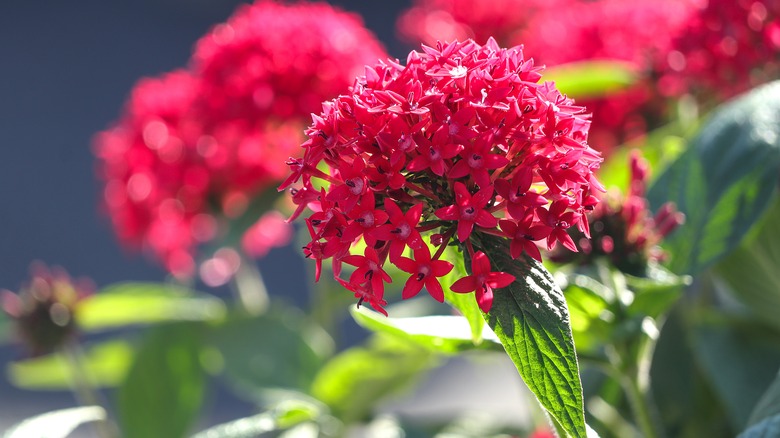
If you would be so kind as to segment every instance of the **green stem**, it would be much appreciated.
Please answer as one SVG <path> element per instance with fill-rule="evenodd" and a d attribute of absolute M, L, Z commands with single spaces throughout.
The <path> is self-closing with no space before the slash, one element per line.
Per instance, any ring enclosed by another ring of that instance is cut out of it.
<path fill-rule="evenodd" d="M 652 419 L 650 404 L 646 396 L 640 387 L 638 380 L 635 376 L 629 376 L 624 374 L 621 383 L 625 391 L 634 416 L 638 426 L 645 438 L 657 438 L 660 436 Z"/>
<path fill-rule="evenodd" d="M 238 296 L 240 302 L 245 310 L 251 315 L 261 315 L 267 310 L 269 303 L 269 295 L 261 274 L 259 270 L 251 259 L 242 258 L 241 262 L 237 271 L 231 282 L 232 287 Z"/>
<path fill-rule="evenodd" d="M 114 426 L 107 417 L 107 411 L 101 397 L 90 379 L 84 363 L 82 350 L 76 341 L 69 341 L 61 349 L 70 370 L 73 384 L 72 388 L 75 397 L 79 404 L 83 406 L 96 406 L 102 408 L 106 414 L 106 418 L 93 422 L 95 430 L 98 437 L 103 438 L 113 438 L 118 437 L 118 433 Z"/>

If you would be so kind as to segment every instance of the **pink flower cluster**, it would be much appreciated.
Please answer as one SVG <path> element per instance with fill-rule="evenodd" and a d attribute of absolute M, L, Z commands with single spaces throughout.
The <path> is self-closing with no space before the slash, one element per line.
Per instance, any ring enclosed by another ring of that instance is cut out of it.
<path fill-rule="evenodd" d="M 634 275 L 644 275 L 649 262 L 658 262 L 666 256 L 658 246 L 662 240 L 684 222 L 685 216 L 676 210 L 674 203 L 669 202 L 660 207 L 654 216 L 650 211 L 648 202 L 645 197 L 649 170 L 649 165 L 635 149 L 630 157 L 630 186 L 627 194 L 609 193 L 587 217 L 590 224 L 591 236 L 586 236 L 581 233 L 571 232 L 580 251 L 578 254 L 558 251 L 551 256 L 554 261 L 566 263 L 575 261 L 581 264 L 590 264 L 595 257 L 606 257 L 616 267 L 622 271 Z"/>
<path fill-rule="evenodd" d="M 366 64 L 386 56 L 378 41 L 363 25 L 359 17 L 320 3 L 285 4 L 263 0 L 240 7 L 228 21 L 216 26 L 198 42 L 189 68 L 137 82 L 118 122 L 95 137 L 94 150 L 99 162 L 99 175 L 105 182 L 104 205 L 121 240 L 125 245 L 150 251 L 176 276 L 190 276 L 196 271 L 195 247 L 225 234 L 230 221 L 241 216 L 257 196 L 283 179 L 287 172 L 285 160 L 299 148 L 310 113 L 319 109 L 319 103 L 348 89 L 355 75 Z M 265 255 L 269 245 L 285 244 L 277 239 L 266 240 L 255 228 L 242 241 L 248 254 Z M 269 215 L 262 225 L 276 236 L 289 236 L 285 222 Z"/>
<path fill-rule="evenodd" d="M 684 30 L 675 36 L 671 48 L 659 62 L 659 69 L 662 75 L 659 81 L 660 91 L 666 95 L 675 96 L 689 91 L 700 97 L 721 99 L 731 97 L 761 83 L 780 77 L 780 0 L 701 0 L 699 6 L 687 22 Z"/>
<path fill-rule="evenodd" d="M 514 35 L 528 25 L 539 12 L 550 9 L 560 10 L 562 5 L 566 4 L 567 0 L 494 0 L 489 2 L 476 0 L 415 0 L 412 6 L 398 18 L 397 27 L 399 33 L 405 40 L 432 45 L 436 44 L 438 40 L 447 41 L 462 40 L 470 38 L 480 43 L 492 37 L 500 43 L 505 43 L 514 39 Z"/>
<path fill-rule="evenodd" d="M 312 120 L 303 158 L 289 160 L 292 173 L 279 189 L 298 183 L 291 193 L 298 208 L 292 218 L 299 216 L 307 206 L 314 212 L 305 221 L 312 240 L 304 249 L 307 256 L 316 260 L 318 280 L 323 260 L 332 259 L 334 276 L 361 301 L 383 312 L 385 284 L 393 281 L 383 268 L 387 262 L 410 274 L 403 289 L 403 298 L 414 296 L 424 287 L 439 302 L 445 298 L 438 278 L 452 271 L 452 264 L 440 259 L 447 245 L 458 244 L 471 254 L 472 275 L 457 280 L 450 289 L 460 293 L 474 291 L 482 311 L 490 311 L 494 289 L 507 286 L 515 278 L 507 273 L 493 272 L 488 256 L 471 243 L 481 232 L 506 237 L 515 258 L 524 252 L 537 259 L 542 259 L 536 241 L 543 241 L 549 250 L 559 243 L 573 251 L 577 249 L 566 231 L 572 226 L 589 233 L 582 215 L 598 203 L 593 190 L 604 190 L 593 175 L 602 158 L 586 143 L 590 117 L 550 83 L 540 83 L 540 69 L 523 56 L 520 46 L 504 50 L 491 38 L 483 46 L 471 40 L 441 44 L 410 53 L 404 66 L 392 60 L 366 68 L 365 75 L 357 79 L 350 93 L 323 104 L 323 112 Z M 346 280 L 340 278 L 343 263 L 357 267 Z M 362 254 L 352 254 L 353 245 L 361 239 L 367 244 Z"/>
<path fill-rule="evenodd" d="M 538 63 L 556 65 L 585 60 L 613 60 L 625 62 L 641 75 L 649 76 L 654 65 L 657 53 L 668 53 L 673 35 L 678 35 L 692 9 L 691 0 L 669 0 L 628 2 L 624 0 L 580 0 L 541 2 L 507 1 L 507 5 L 471 0 L 448 2 L 420 0 L 398 22 L 399 33 L 423 42 L 439 39 L 447 39 L 462 33 L 473 35 L 485 35 L 494 32 L 500 43 L 510 45 L 522 43 L 526 53 L 531 54 Z M 621 143 L 638 137 L 647 131 L 646 115 L 661 113 L 665 107 L 648 83 L 643 82 L 606 98 L 577 101 L 593 113 L 591 139 L 605 153 Z M 450 24 L 444 26 L 442 17 L 449 17 Z M 431 22 L 440 23 L 432 27 Z"/>

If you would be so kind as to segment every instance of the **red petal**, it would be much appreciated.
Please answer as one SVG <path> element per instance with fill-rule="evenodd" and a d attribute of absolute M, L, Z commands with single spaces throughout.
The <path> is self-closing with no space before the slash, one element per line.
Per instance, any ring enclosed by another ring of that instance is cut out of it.
<path fill-rule="evenodd" d="M 476 283 L 476 277 L 473 275 L 461 278 L 451 285 L 450 289 L 454 292 L 459 293 L 468 293 L 474 291 L 478 286 Z"/>

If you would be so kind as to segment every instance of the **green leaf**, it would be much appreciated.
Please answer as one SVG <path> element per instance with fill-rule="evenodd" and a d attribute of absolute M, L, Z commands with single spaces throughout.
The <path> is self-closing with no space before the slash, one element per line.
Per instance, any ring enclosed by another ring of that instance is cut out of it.
<path fill-rule="evenodd" d="M 569 96 L 577 99 L 602 97 L 623 89 L 627 88 L 637 82 L 639 75 L 636 68 L 629 63 L 618 61 L 597 61 L 590 60 L 576 62 L 545 68 L 544 79 L 548 81 L 554 81 L 558 89 Z"/>
<path fill-rule="evenodd" d="M 780 414 L 765 419 L 759 423 L 750 427 L 738 436 L 738 438 L 774 438 L 780 436 Z"/>
<path fill-rule="evenodd" d="M 441 315 L 406 318 L 390 318 L 369 310 L 364 307 L 359 309 L 350 305 L 350 313 L 357 323 L 367 329 L 375 332 L 388 334 L 398 338 L 412 342 L 420 346 L 437 352 L 451 354 L 476 348 L 472 339 L 472 334 L 468 322 L 463 317 L 457 316 Z M 499 342 L 493 333 L 489 333 L 486 339 L 495 343 Z"/>
<path fill-rule="evenodd" d="M 491 310 L 486 315 L 486 320 L 498 337 L 526 384 L 536 396 L 542 405 L 570 436 L 586 437 L 582 389 L 568 311 L 563 293 L 541 263 L 527 256 L 513 261 L 509 254 L 509 246 L 505 239 L 484 235 L 475 246 L 487 254 L 495 271 L 508 272 L 516 277 L 516 281 L 505 288 L 494 291 L 494 297 Z"/>
<path fill-rule="evenodd" d="M 657 179 L 648 192 L 648 198 L 654 211 L 667 201 L 675 202 L 678 209 L 686 215 L 686 223 L 668 238 L 665 245 L 669 251 L 671 271 L 678 273 L 696 273 L 715 263 L 734 249 L 769 205 L 776 190 L 780 158 L 780 82 L 774 82 L 763 86 L 721 107 L 705 124 L 689 148 Z"/>
<path fill-rule="evenodd" d="M 118 409 L 122 434 L 125 438 L 144 437 L 182 437 L 187 434 L 198 414 L 204 399 L 205 385 L 205 373 L 200 362 L 202 347 L 202 338 L 203 326 L 196 323 L 182 322 L 156 327 L 149 332 L 137 355 L 134 363 L 127 377 L 118 391 Z"/>
<path fill-rule="evenodd" d="M 311 394 L 328 405 L 337 417 L 346 423 L 365 420 L 376 406 L 377 402 L 390 395 L 400 392 L 415 382 L 422 372 L 438 365 L 439 361 L 432 351 L 387 336 L 373 338 L 372 342 L 367 347 L 353 347 L 334 357 L 322 367 L 312 384 Z"/>
<path fill-rule="evenodd" d="M 17 387 L 33 390 L 59 390 L 68 389 L 73 386 L 73 372 L 67 358 L 61 352 L 38 357 L 9 363 L 7 369 L 9 380 Z M 109 341 L 89 347 L 86 351 L 83 358 L 83 365 L 92 385 L 99 387 L 114 387 L 121 383 L 130 367 L 133 357 L 132 347 L 125 341 Z"/>
<path fill-rule="evenodd" d="M 86 406 L 59 410 L 46 413 L 24 420 L 7 431 L 2 438 L 29 438 L 33 437 L 46 438 L 65 438 L 79 426 L 86 423 L 105 420 L 107 417 L 105 410 L 98 406 Z"/>
<path fill-rule="evenodd" d="M 731 288 L 732 292 L 741 302 L 745 304 L 763 321 L 776 327 L 780 328 L 780 277 L 780 229 L 777 225 L 780 221 L 780 199 L 776 198 L 763 221 L 755 238 L 745 242 L 726 258 L 716 267 L 716 271 L 726 282 Z"/>
<path fill-rule="evenodd" d="M 271 436 L 278 436 L 280 432 L 294 427 L 303 423 L 316 421 L 322 413 L 320 407 L 314 404 L 296 400 L 282 403 L 267 412 L 249 417 L 235 420 L 209 428 L 196 434 L 191 438 L 253 438 Z"/>
<path fill-rule="evenodd" d="M 279 389 L 307 392 L 315 375 L 332 350 L 332 341 L 324 331 L 311 325 L 299 314 L 289 309 L 276 308 L 261 316 L 236 315 L 211 329 L 209 335 L 209 343 L 222 355 L 224 366 L 224 373 L 234 389 L 243 396 L 263 404 L 267 403 L 278 395 L 287 396 L 291 395 Z"/>
<path fill-rule="evenodd" d="M 648 163 L 653 172 L 653 176 L 658 175 L 683 153 L 686 148 L 688 139 L 692 136 L 696 123 L 685 123 L 681 121 L 675 121 L 652 131 L 643 139 L 640 145 L 640 149 L 642 156 Z M 619 189 L 624 193 L 628 192 L 630 181 L 630 173 L 629 158 L 634 149 L 626 145 L 624 147 L 613 149 L 601 165 L 598 174 L 599 181 L 608 189 L 615 188 Z"/>
<path fill-rule="evenodd" d="M 599 348 L 609 337 L 614 319 L 614 315 L 610 309 L 609 303 L 604 299 L 602 295 L 585 286 L 582 282 L 572 282 L 564 290 L 566 301 L 570 303 L 569 307 L 571 326 L 577 348 L 581 351 L 589 351 Z"/>
<path fill-rule="evenodd" d="M 706 314 L 694 329 L 694 348 L 698 361 L 726 409 L 731 424 L 735 430 L 742 430 L 747 424 L 752 410 L 776 375 L 780 361 L 780 344 L 777 340 L 777 334 L 758 326 L 752 325 L 750 321 L 731 320 L 713 315 Z"/>
<path fill-rule="evenodd" d="M 759 401 L 755 406 L 752 411 L 748 421 L 748 426 L 754 425 L 774 415 L 780 415 L 780 373 L 778 373 L 769 388 L 764 393 Z"/>
<path fill-rule="evenodd" d="M 452 292 L 450 288 L 453 283 L 459 279 L 468 275 L 464 263 L 464 259 L 462 255 L 456 251 L 452 246 L 445 250 L 445 259 L 452 262 L 454 266 L 453 270 L 448 274 L 440 279 L 440 283 L 444 291 L 446 302 L 459 311 L 468 322 L 471 330 L 471 335 L 472 341 L 475 345 L 479 345 L 482 341 L 482 335 L 485 324 L 485 320 L 473 294 L 465 294 Z"/>
<path fill-rule="evenodd" d="M 223 317 L 226 307 L 218 298 L 202 293 L 195 293 L 184 288 L 158 283 L 120 283 L 108 287 L 80 302 L 75 313 L 75 318 L 82 330 L 93 331 L 139 324 L 149 324 L 167 321 L 188 321 L 211 320 Z"/>
<path fill-rule="evenodd" d="M 634 300 L 628 305 L 627 312 L 629 316 L 647 316 L 656 319 L 669 311 L 682 295 L 683 288 L 691 283 L 691 278 L 687 276 L 677 276 L 659 267 L 650 266 L 648 270 L 648 277 L 636 277 L 624 274 L 627 286 L 634 292 Z"/>

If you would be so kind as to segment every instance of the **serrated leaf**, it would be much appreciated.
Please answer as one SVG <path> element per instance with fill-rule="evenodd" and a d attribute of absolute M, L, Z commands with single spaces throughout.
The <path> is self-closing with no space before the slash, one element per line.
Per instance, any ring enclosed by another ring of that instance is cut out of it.
<path fill-rule="evenodd" d="M 756 237 L 745 242 L 719 264 L 715 270 L 726 282 L 731 288 L 733 294 L 763 321 L 776 327 L 780 328 L 780 277 L 780 229 L 777 225 L 780 221 L 780 201 L 777 196 L 775 201 L 762 222 Z"/>
<path fill-rule="evenodd" d="M 599 61 L 590 60 L 574 62 L 545 68 L 544 77 L 546 81 L 554 81 L 558 89 L 569 96 L 577 99 L 602 97 L 629 87 L 639 79 L 639 74 L 636 68 L 630 63 L 618 61 Z"/>
<path fill-rule="evenodd" d="M 202 293 L 196 293 L 181 287 L 157 283 L 120 283 L 105 288 L 79 302 L 75 312 L 75 319 L 83 331 L 94 331 L 131 325 L 148 324 L 170 321 L 189 321 L 212 320 L 222 317 L 225 312 L 225 306 L 218 298 Z"/>
<path fill-rule="evenodd" d="M 401 318 L 385 317 L 364 307 L 359 309 L 351 305 L 350 312 L 357 323 L 367 329 L 375 332 L 387 334 L 413 343 L 436 352 L 452 354 L 476 348 L 472 339 L 472 334 L 468 322 L 462 317 L 458 316 L 438 315 L 421 317 Z M 500 342 L 491 331 L 484 339 L 496 343 Z"/>
<path fill-rule="evenodd" d="M 147 335 L 125 380 L 118 390 L 118 411 L 123 438 L 164 437 L 183 437 L 190 429 L 199 412 L 204 399 L 205 387 L 205 372 L 200 362 L 203 343 L 202 336 L 204 327 L 195 323 L 176 323 L 153 328 Z"/>
<path fill-rule="evenodd" d="M 647 194 L 653 211 L 668 201 L 676 202 L 677 209 L 686 215 L 686 222 L 667 239 L 666 246 L 670 255 L 670 268 L 677 273 L 696 273 L 710 266 L 734 249 L 769 205 L 776 190 L 780 158 L 780 82 L 774 82 L 758 88 L 743 96 L 720 107 L 703 127 L 688 149 L 657 179 Z"/>
<path fill-rule="evenodd" d="M 73 371 L 66 358 L 61 352 L 43 356 L 9 363 L 7 369 L 9 380 L 17 387 L 33 390 L 59 390 L 68 389 L 73 386 Z M 82 359 L 85 373 L 89 376 L 91 384 L 98 387 L 114 387 L 121 383 L 130 367 L 133 357 L 132 347 L 125 341 L 108 341 L 88 347 Z"/>
<path fill-rule="evenodd" d="M 774 438 L 780 436 L 780 415 L 775 415 L 766 419 L 752 426 L 740 434 L 737 438 Z"/>
<path fill-rule="evenodd" d="M 368 417 L 379 400 L 408 388 L 419 377 L 422 372 L 436 366 L 439 362 L 436 355 L 429 350 L 388 337 L 377 336 L 373 338 L 369 345 L 364 347 L 354 347 L 346 350 L 333 358 L 320 369 L 311 387 L 311 394 L 329 406 L 336 416 L 346 423 L 364 420 Z"/>
<path fill-rule="evenodd" d="M 525 255 L 513 261 L 509 254 L 509 246 L 505 239 L 484 235 L 475 246 L 487 254 L 495 271 L 508 272 L 516 277 L 516 281 L 507 287 L 495 291 L 491 310 L 486 315 L 486 320 L 498 337 L 526 384 L 536 396 L 542 405 L 570 436 L 586 437 L 582 389 L 568 311 L 563 293 L 541 263 Z"/>
<path fill-rule="evenodd" d="M 86 406 L 59 410 L 46 413 L 24 420 L 7 431 L 2 438 L 65 438 L 79 426 L 82 424 L 97 421 L 104 421 L 107 417 L 105 410 L 98 406 Z"/>
<path fill-rule="evenodd" d="M 780 373 L 779 373 L 753 409 L 748 421 L 748 426 L 754 425 L 772 416 L 780 415 Z"/>

